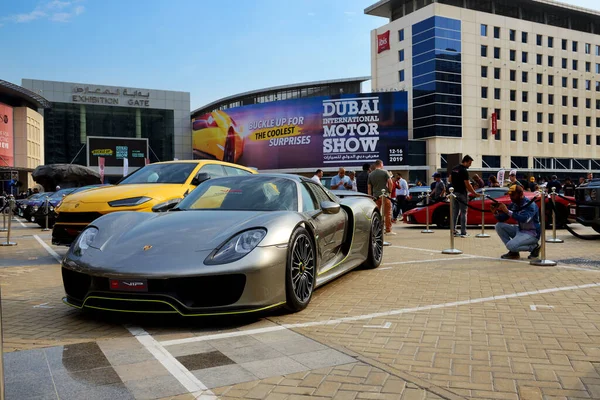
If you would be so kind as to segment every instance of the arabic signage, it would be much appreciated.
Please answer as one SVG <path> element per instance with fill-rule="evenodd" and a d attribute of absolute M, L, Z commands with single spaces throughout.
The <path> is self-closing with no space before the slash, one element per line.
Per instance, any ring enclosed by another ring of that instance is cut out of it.
<path fill-rule="evenodd" d="M 371 163 L 380 158 L 387 165 L 406 165 L 408 142 L 407 92 L 389 92 L 391 93 L 347 94 L 323 97 L 307 98 L 266 103 L 228 109 L 224 111 L 216 111 L 196 118 L 192 121 L 194 158 L 208 158 L 234 162 L 264 170 L 270 170 L 333 167 L 360 167 L 365 163 Z"/>
<path fill-rule="evenodd" d="M 13 112 L 13 108 L 0 102 L 0 167 L 14 167 L 14 149 Z"/>
<path fill-rule="evenodd" d="M 382 52 L 390 49 L 390 32 L 389 30 L 379 35 L 377 35 L 378 54 Z"/>
<path fill-rule="evenodd" d="M 144 92 L 140 90 L 132 89 L 108 88 L 104 89 L 87 86 L 73 86 L 71 98 L 74 103 L 78 103 L 128 106 L 139 107 L 150 107 L 150 92 L 148 91 Z"/>
<path fill-rule="evenodd" d="M 87 166 L 94 166 L 111 167 L 124 167 L 124 160 L 127 160 L 128 166 L 135 167 L 143 167 L 145 164 L 145 160 L 148 156 L 148 139 L 144 138 L 125 138 L 99 137 L 89 136 L 87 139 Z M 100 159 L 104 159 L 103 163 Z"/>

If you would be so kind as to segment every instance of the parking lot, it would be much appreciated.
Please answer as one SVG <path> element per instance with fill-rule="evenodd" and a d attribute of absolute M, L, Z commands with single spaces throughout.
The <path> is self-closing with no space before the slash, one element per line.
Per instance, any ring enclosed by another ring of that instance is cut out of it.
<path fill-rule="evenodd" d="M 383 264 L 376 270 L 355 270 L 317 290 L 307 310 L 294 314 L 276 311 L 253 317 L 202 318 L 192 319 L 125 314 L 83 313 L 62 303 L 63 290 L 59 261 L 67 248 L 50 246 L 50 231 L 42 232 L 37 225 L 14 220 L 11 238 L 19 245 L 0 248 L 0 271 L 4 343 L 6 399 L 270 399 L 587 399 L 600 398 L 600 257 L 598 242 L 578 240 L 562 229 L 557 234 L 565 243 L 546 244 L 547 258 L 559 262 L 556 267 L 532 267 L 527 260 L 502 260 L 498 257 L 506 251 L 491 226 L 486 229 L 491 238 L 475 238 L 479 230 L 470 229 L 471 238 L 456 238 L 455 246 L 464 253 L 455 256 L 441 253 L 451 245 L 448 231 L 436 230 L 431 234 L 421 234 L 422 226 L 394 225 L 397 236 L 385 236 L 391 246 L 385 247 Z"/>

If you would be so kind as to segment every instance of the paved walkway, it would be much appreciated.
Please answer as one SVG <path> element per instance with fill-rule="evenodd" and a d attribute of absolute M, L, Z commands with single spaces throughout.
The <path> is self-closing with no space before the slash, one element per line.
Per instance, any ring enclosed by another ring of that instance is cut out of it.
<path fill-rule="evenodd" d="M 60 303 L 63 291 L 59 264 L 51 253 L 64 254 L 66 249 L 50 246 L 50 235 L 29 224 L 16 224 L 15 247 L 0 247 L 0 278 L 2 298 L 7 399 L 193 399 L 197 398 L 298 399 L 600 399 L 600 253 L 597 242 L 577 240 L 565 231 L 559 231 L 564 244 L 547 244 L 547 258 L 561 261 L 557 267 L 534 267 L 526 261 L 502 261 L 498 256 L 506 251 L 492 229 L 490 239 L 456 238 L 455 244 L 464 254 L 448 256 L 440 253 L 450 245 L 448 231 L 420 234 L 421 227 L 394 225 L 398 235 L 386 239 L 393 245 L 385 248 L 384 264 L 376 270 L 356 270 L 317 290 L 308 309 L 296 314 L 276 312 L 253 318 L 185 319 L 81 313 Z"/>

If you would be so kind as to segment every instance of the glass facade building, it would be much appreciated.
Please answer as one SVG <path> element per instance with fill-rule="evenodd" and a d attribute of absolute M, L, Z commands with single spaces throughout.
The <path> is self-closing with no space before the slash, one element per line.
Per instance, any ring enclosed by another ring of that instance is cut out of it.
<path fill-rule="evenodd" d="M 438 16 L 434 16 L 412 25 L 412 48 L 413 102 L 413 139 L 421 139 L 435 136 L 462 137 L 461 118 L 461 21 Z"/>

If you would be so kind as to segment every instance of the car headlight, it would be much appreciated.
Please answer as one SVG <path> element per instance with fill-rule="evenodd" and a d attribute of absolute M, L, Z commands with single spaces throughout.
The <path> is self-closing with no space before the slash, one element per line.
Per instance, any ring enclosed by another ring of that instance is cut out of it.
<path fill-rule="evenodd" d="M 141 197 L 137 197 L 117 200 L 109 202 L 108 201 L 109 206 L 113 207 L 117 207 L 136 206 L 144 203 L 150 200 L 151 200 L 151 198 L 143 196 Z"/>
<path fill-rule="evenodd" d="M 54 207 L 53 206 L 49 206 L 49 211 L 52 211 L 50 212 L 54 211 Z"/>
<path fill-rule="evenodd" d="M 36 212 L 37 211 L 39 207 L 37 206 L 33 206 L 33 211 Z"/>
<path fill-rule="evenodd" d="M 205 261 L 205 264 L 223 264 L 236 261 L 242 258 L 256 247 L 266 235 L 267 231 L 261 228 L 262 229 L 254 229 L 243 232 L 233 237 L 226 242 L 209 255 Z"/>
<path fill-rule="evenodd" d="M 81 256 L 90 246 L 96 236 L 98 232 L 98 229 L 94 227 L 90 227 L 81 232 L 74 244 L 73 249 L 73 253 L 78 256 Z"/>

